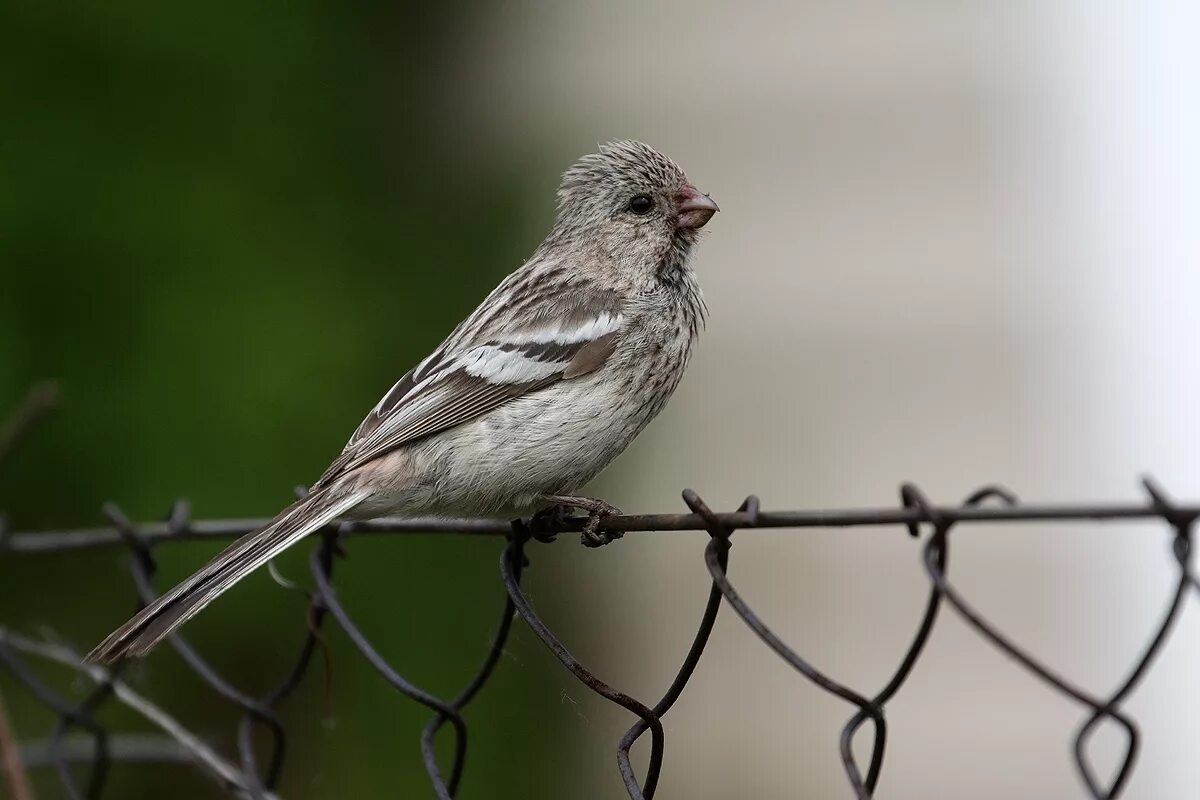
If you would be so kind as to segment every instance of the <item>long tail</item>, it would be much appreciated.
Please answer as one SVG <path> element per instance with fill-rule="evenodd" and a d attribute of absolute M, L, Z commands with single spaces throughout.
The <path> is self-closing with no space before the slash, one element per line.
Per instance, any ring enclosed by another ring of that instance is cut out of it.
<path fill-rule="evenodd" d="M 87 655 L 86 661 L 100 663 L 111 662 L 128 656 L 143 657 L 157 644 L 240 580 L 309 534 L 330 522 L 362 501 L 363 493 L 341 489 L 335 486 L 314 493 L 286 509 L 264 527 L 237 540 L 201 569 L 150 604 L 110 635 Z"/>

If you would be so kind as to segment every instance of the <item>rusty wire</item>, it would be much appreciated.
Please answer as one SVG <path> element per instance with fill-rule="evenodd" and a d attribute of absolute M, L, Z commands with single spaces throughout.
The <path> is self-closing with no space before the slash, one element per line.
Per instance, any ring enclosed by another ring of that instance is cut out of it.
<path fill-rule="evenodd" d="M 708 533 L 703 559 L 712 579 L 697 631 L 672 683 L 653 707 L 607 684 L 584 666 L 538 616 L 520 581 L 530 562 L 530 544 L 581 530 L 581 519 L 500 522 L 492 520 L 385 520 L 330 525 L 318 535 L 309 563 L 315 586 L 308 596 L 308 630 L 289 674 L 268 694 L 253 698 L 226 681 L 178 633 L 168 639 L 190 669 L 219 696 L 242 711 L 236 739 L 239 765 L 230 765 L 200 747 L 187 733 L 159 721 L 171 737 L 159 742 L 130 742 L 127 734 L 112 734 L 94 718 L 98 706 L 131 695 L 120 680 L 121 664 L 109 669 L 78 665 L 97 685 L 80 700 L 71 701 L 50 689 L 26 660 L 50 649 L 0 627 L 0 664 L 59 719 L 49 737 L 21 750 L 26 768 L 53 767 L 71 800 L 95 800 L 103 796 L 108 766 L 113 760 L 191 762 L 207 767 L 234 796 L 271 800 L 285 762 L 287 738 L 275 710 L 302 682 L 322 641 L 321 626 L 330 616 L 375 671 L 403 697 L 427 707 L 433 715 L 421 734 L 421 752 L 430 783 L 439 799 L 455 798 L 463 772 L 468 742 L 464 710 L 494 673 L 516 616 L 522 619 L 568 671 L 592 691 L 627 710 L 637 719 L 616 745 L 617 768 L 630 799 L 654 798 L 664 762 L 665 735 L 662 721 L 684 691 L 706 647 L 720 608 L 726 604 L 768 647 L 811 683 L 855 707 L 838 737 L 839 751 L 853 798 L 873 798 L 882 773 L 887 741 L 886 706 L 902 687 L 924 651 L 943 605 L 947 605 L 993 646 L 1050 687 L 1084 707 L 1086 715 L 1074 738 L 1074 762 L 1088 797 L 1112 800 L 1127 786 L 1140 745 L 1138 727 L 1120 706 L 1143 680 L 1176 623 L 1189 588 L 1200 591 L 1191 560 L 1191 531 L 1200 507 L 1173 504 L 1151 480 L 1144 481 L 1149 500 L 1146 505 L 1022 506 L 1005 490 L 990 486 L 973 493 L 961 506 L 935 506 L 911 483 L 901 487 L 899 507 L 855 510 L 766 512 L 752 495 L 733 513 L 716 513 L 692 490 L 682 495 L 691 513 L 618 516 L 605 519 L 600 530 L 612 533 L 700 530 Z M 1096 696 L 1054 672 L 980 615 L 948 579 L 949 533 L 962 523 L 1154 519 L 1165 522 L 1178 571 L 1163 615 L 1124 681 L 1108 697 Z M 904 526 L 914 538 L 930 526 L 919 556 L 930 582 L 930 593 L 914 634 L 890 680 L 874 694 L 856 691 L 820 670 L 772 631 L 739 594 L 728 576 L 732 537 L 737 529 L 873 526 Z M 339 600 L 333 586 L 333 565 L 347 536 L 419 533 L 450 533 L 505 537 L 499 565 L 504 602 L 493 641 L 477 672 L 457 696 L 445 701 L 412 684 L 374 647 Z M 139 604 L 154 600 L 155 548 L 179 540 L 224 538 L 252 531 L 266 520 L 190 521 L 187 503 L 177 503 L 164 522 L 135 525 L 114 505 L 104 507 L 110 527 L 81 530 L 8 533 L 0 520 L 0 553 L 9 559 L 25 555 L 122 545 L 129 550 L 131 575 Z M 1110 783 L 1105 787 L 1088 759 L 1087 742 L 1104 719 L 1124 730 L 1127 747 Z M 853 755 L 852 741 L 867 722 L 871 722 L 871 758 L 864 771 Z M 435 755 L 435 738 L 448 723 L 454 738 L 453 758 L 446 773 Z M 649 731 L 650 753 L 644 776 L 638 777 L 631 761 L 631 749 Z M 269 733 L 272 747 L 264 766 L 252 742 L 256 725 Z M 80 786 L 69 767 L 80 760 L 91 764 L 87 782 Z M 90 750 L 77 736 L 67 737 L 75 729 L 91 738 Z"/>

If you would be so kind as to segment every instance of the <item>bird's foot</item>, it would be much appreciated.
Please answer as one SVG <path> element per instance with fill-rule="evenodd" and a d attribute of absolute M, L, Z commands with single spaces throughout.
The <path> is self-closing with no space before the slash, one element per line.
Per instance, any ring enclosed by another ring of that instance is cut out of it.
<path fill-rule="evenodd" d="M 569 507 L 562 505 L 552 505 L 533 514 L 527 526 L 530 536 L 537 541 L 544 543 L 550 543 L 556 541 L 558 534 L 564 530 L 569 513 Z"/>
<path fill-rule="evenodd" d="M 547 513 L 559 526 L 566 518 L 568 509 L 577 509 L 587 512 L 588 516 L 581 532 L 581 542 L 587 547 L 598 547 L 608 544 L 622 536 L 621 532 L 605 532 L 599 530 L 599 525 L 605 517 L 622 514 L 621 510 L 608 502 L 593 498 L 555 495 L 543 495 L 542 500 L 552 504 L 551 508 L 535 515 L 535 520 Z"/>

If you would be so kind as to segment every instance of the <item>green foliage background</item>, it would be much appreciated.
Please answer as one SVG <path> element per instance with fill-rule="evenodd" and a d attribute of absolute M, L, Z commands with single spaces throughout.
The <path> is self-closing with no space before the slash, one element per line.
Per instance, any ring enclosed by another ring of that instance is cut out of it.
<path fill-rule="evenodd" d="M 181 493 L 203 517 L 269 515 L 319 473 L 372 402 L 532 247 L 514 235 L 526 191 L 511 169 L 463 169 L 444 149 L 433 111 L 441 87 L 425 66 L 448 39 L 463 4 L 62 4 L 13 0 L 0 12 L 0 411 L 13 407 L 36 379 L 56 378 L 63 392 L 63 406 L 0 467 L 0 505 L 17 529 L 100 524 L 100 503 L 116 499 L 133 519 L 159 518 Z M 341 596 L 373 640 L 414 681 L 443 696 L 455 692 L 483 654 L 500 606 L 496 543 L 419 537 L 401 541 L 356 541 L 338 574 Z M 431 796 L 418 757 L 418 733 L 429 714 L 388 689 L 333 633 L 332 715 L 328 717 L 319 664 L 283 712 L 292 736 L 281 792 L 288 797 Z M 89 646 L 132 611 L 133 597 L 122 553 L 0 559 L 0 621 L 29 632 L 44 626 L 79 648 Z M 509 754 L 518 742 L 525 763 L 546 763 L 555 732 L 527 701 L 550 665 L 541 661 L 506 665 L 474 708 L 471 755 L 462 797 L 551 797 L 545 770 L 521 769 Z M 259 575 L 189 626 L 188 636 L 236 685 L 261 692 L 283 675 L 304 633 L 303 599 Z M 236 712 L 188 674 L 168 649 L 130 672 L 130 679 L 197 732 L 232 752 Z M 224 796 L 187 768 L 117 766 L 112 769 L 110 798 Z M 0 688 L 22 738 L 47 735 L 54 722 L 0 673 Z M 164 587 L 202 562 L 216 547 L 190 543 L 160 550 L 160 585 Z M 305 583 L 305 551 L 281 560 L 282 572 Z M 39 799 L 62 796 L 48 771 L 36 772 Z M 87 686 L 57 674 L 55 686 L 77 697 Z M 135 719 L 106 706 L 104 720 L 131 727 Z"/>

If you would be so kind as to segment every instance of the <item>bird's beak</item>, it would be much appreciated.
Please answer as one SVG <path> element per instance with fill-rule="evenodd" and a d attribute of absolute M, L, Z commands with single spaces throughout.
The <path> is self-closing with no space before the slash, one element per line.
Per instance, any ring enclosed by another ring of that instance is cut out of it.
<path fill-rule="evenodd" d="M 706 194 L 701 192 L 690 184 L 685 184 L 675 195 L 677 218 L 676 224 L 678 228 L 697 229 L 702 228 L 719 209 L 718 205 Z"/>

